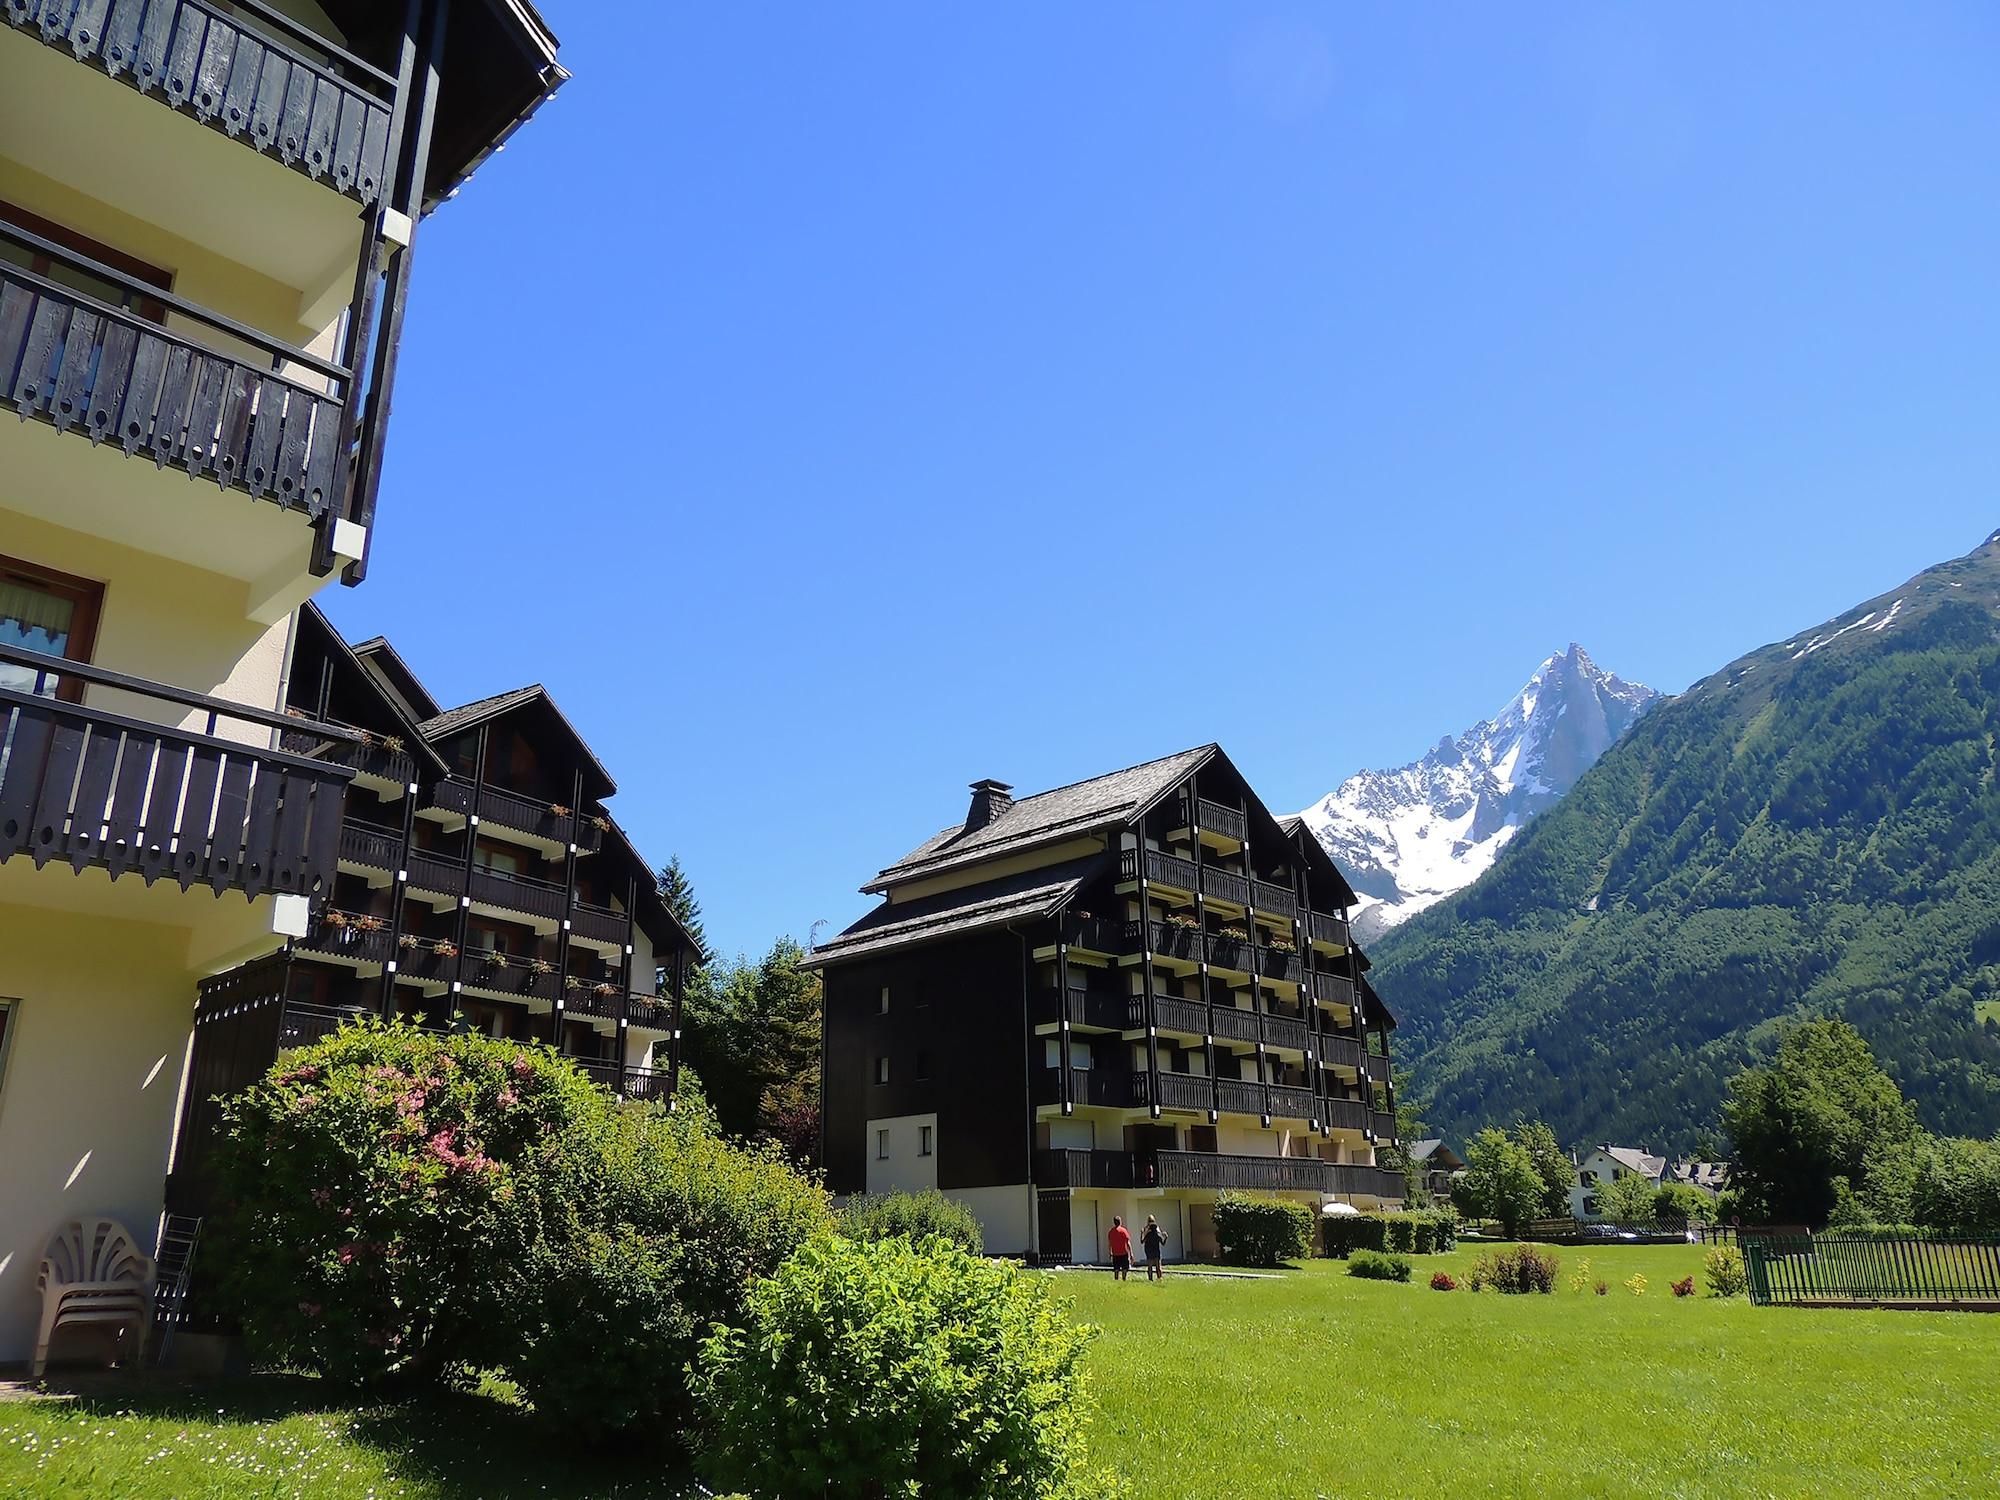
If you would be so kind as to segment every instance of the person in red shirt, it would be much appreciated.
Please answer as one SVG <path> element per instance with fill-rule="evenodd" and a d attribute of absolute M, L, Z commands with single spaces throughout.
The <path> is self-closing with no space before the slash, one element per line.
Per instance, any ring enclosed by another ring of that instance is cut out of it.
<path fill-rule="evenodd" d="M 1111 1255 L 1114 1280 L 1123 1282 L 1128 1278 L 1131 1261 L 1131 1236 L 1123 1224 L 1122 1217 L 1114 1216 L 1113 1225 L 1107 1236 L 1108 1246 Z"/>

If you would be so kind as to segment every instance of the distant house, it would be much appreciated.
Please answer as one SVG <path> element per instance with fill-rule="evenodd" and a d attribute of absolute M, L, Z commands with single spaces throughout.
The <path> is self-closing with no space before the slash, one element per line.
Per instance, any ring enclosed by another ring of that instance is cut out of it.
<path fill-rule="evenodd" d="M 1576 1164 L 1576 1180 L 1570 1190 L 1571 1214 L 1578 1219 L 1595 1218 L 1598 1212 L 1595 1191 L 1598 1187 L 1637 1174 L 1656 1187 L 1664 1180 L 1670 1167 L 1667 1158 L 1650 1154 L 1640 1149 L 1599 1144 L 1583 1154 Z"/>
<path fill-rule="evenodd" d="M 1700 1162 L 1688 1161 L 1675 1164 L 1671 1170 L 1671 1181 L 1691 1185 L 1711 1193 L 1718 1193 L 1728 1185 L 1731 1167 L 1728 1162 Z"/>
<path fill-rule="evenodd" d="M 1422 1170 L 1424 1187 L 1435 1200 L 1448 1201 L 1451 1194 L 1451 1178 L 1465 1167 L 1465 1162 L 1440 1139 L 1433 1138 L 1411 1142 L 1406 1154 L 1411 1164 Z"/>

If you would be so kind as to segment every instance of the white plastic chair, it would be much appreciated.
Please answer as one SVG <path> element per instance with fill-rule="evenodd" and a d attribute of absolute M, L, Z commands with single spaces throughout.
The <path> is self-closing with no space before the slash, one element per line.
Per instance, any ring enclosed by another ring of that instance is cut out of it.
<path fill-rule="evenodd" d="M 31 1371 L 35 1378 L 43 1374 L 53 1333 L 61 1327 L 94 1326 L 132 1335 L 125 1352 L 135 1355 L 143 1346 L 153 1313 L 154 1260 L 140 1251 L 125 1227 L 112 1219 L 71 1221 L 49 1241 L 37 1279 L 43 1305 Z"/>

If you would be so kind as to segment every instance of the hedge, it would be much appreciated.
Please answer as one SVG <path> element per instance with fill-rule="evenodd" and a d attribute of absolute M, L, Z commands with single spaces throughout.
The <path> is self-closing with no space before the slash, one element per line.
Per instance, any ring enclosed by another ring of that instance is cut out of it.
<path fill-rule="evenodd" d="M 1451 1209 L 1432 1209 L 1329 1217 L 1324 1222 L 1323 1242 L 1326 1255 L 1344 1259 L 1356 1249 L 1414 1254 L 1441 1253 L 1455 1249 L 1458 1226 L 1457 1216 Z"/>
<path fill-rule="evenodd" d="M 1286 1261 L 1306 1258 L 1311 1255 L 1314 1213 L 1307 1205 L 1290 1200 L 1223 1194 L 1213 1206 L 1213 1223 L 1224 1264 L 1271 1267 Z"/>

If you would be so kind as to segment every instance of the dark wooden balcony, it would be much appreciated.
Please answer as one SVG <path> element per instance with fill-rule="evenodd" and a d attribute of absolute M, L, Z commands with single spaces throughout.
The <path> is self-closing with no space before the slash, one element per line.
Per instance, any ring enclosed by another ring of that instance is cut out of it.
<path fill-rule="evenodd" d="M 393 77 L 258 0 L 212 5 L 203 0 L 0 0 L 0 19 L 147 95 L 308 175 L 362 204 L 374 203 L 381 191 L 397 84 Z"/>
<path fill-rule="evenodd" d="M 1355 1003 L 1355 989 L 1351 979 L 1343 975 L 1314 971 L 1312 984 L 1315 999 L 1321 1002 L 1345 1006 L 1352 1009 Z M 1347 962 L 1343 959 L 1335 961 Z"/>
<path fill-rule="evenodd" d="M 1270 1045 L 1300 1052 L 1305 1051 L 1309 1038 L 1309 1029 L 1302 1020 L 1281 1016 L 1267 1014 L 1264 1019 L 1264 1040 Z"/>
<path fill-rule="evenodd" d="M 666 1070 L 628 1066 L 624 1069 L 621 1092 L 628 1098 L 650 1101 L 663 1101 L 671 1096 L 670 1073 Z"/>
<path fill-rule="evenodd" d="M 1312 941 L 1343 947 L 1351 946 L 1348 924 L 1336 915 L 1315 910 L 1310 913 L 1309 932 Z"/>
<path fill-rule="evenodd" d="M 371 823 L 349 816 L 341 825 L 339 849 L 340 858 L 344 861 L 373 869 L 393 872 L 400 868 L 399 858 L 402 847 L 401 830 Z"/>
<path fill-rule="evenodd" d="M 1296 984 L 1301 982 L 1304 972 L 1300 957 L 1296 952 L 1260 944 L 1258 959 L 1260 976 L 1266 979 Z"/>
<path fill-rule="evenodd" d="M 406 851 L 403 856 L 411 887 L 422 891 L 451 896 L 464 895 L 465 871 L 461 859 L 426 852 L 413 848 Z"/>
<path fill-rule="evenodd" d="M 1197 1037 L 1208 1036 L 1208 1007 L 1195 1000 L 1169 996 L 1156 996 L 1154 1004 L 1155 1025 L 1160 1031 Z M 1143 1025 L 1143 998 L 1132 997 L 1129 1025 L 1136 1028 Z"/>
<path fill-rule="evenodd" d="M 1250 899 L 1251 883 L 1243 876 L 1206 864 L 1149 849 L 1144 853 L 1148 884 L 1191 895 L 1198 891 L 1209 899 L 1244 907 Z M 1141 850 L 1126 850 L 1121 853 L 1120 883 L 1131 883 L 1137 881 Z"/>
<path fill-rule="evenodd" d="M 1255 945 L 1248 937 L 1235 937 L 1217 934 L 1207 937 L 1206 948 L 1209 961 L 1213 967 L 1235 973 L 1250 974 Z"/>
<path fill-rule="evenodd" d="M 1127 997 L 1090 990 L 1073 984 L 1065 996 L 1052 987 L 1042 989 L 1035 998 L 1032 1013 L 1035 1024 L 1059 1024 L 1066 1019 L 1073 1026 L 1083 1026 L 1106 1031 L 1123 1031 L 1131 1024 Z"/>
<path fill-rule="evenodd" d="M 575 844 L 580 852 L 594 852 L 601 847 L 602 831 L 591 816 L 578 816 L 574 810 L 490 785 L 475 789 L 473 782 L 450 776 L 432 787 L 426 806 L 468 818 L 476 811 L 481 823 L 490 823 L 560 845 Z"/>
<path fill-rule="evenodd" d="M 216 736 L 223 719 L 267 736 L 287 726 L 284 716 L 98 668 L 0 646 L 0 661 L 34 672 L 31 689 L 0 689 L 0 860 L 26 854 L 40 867 L 58 859 L 79 872 L 92 865 L 116 877 L 134 873 L 149 885 L 165 876 L 185 889 L 204 883 L 216 891 L 315 895 L 331 884 L 337 869 L 340 821 L 350 769 Z M 53 696 L 61 683 L 114 689 L 138 697 L 178 722 L 191 709 L 205 717 L 206 732 L 196 732 L 113 713 Z"/>
<path fill-rule="evenodd" d="M 1166 1151 L 1142 1153 L 1134 1163 L 1135 1179 L 1151 1178 L 1150 1184 L 1165 1190 L 1280 1192 L 1308 1192 L 1343 1195 L 1364 1194 L 1386 1199 L 1402 1199 L 1405 1185 L 1399 1173 L 1371 1166 L 1328 1162 L 1315 1158 Z"/>
<path fill-rule="evenodd" d="M 1306 1087 L 1274 1084 L 1267 1088 L 1271 1116 L 1291 1119 L 1310 1120 L 1321 1116 L 1320 1102 L 1311 1089 Z"/>
<path fill-rule="evenodd" d="M 1123 1151 L 1076 1149 L 1054 1149 L 1034 1152 L 1031 1164 L 1032 1181 L 1037 1188 L 1102 1189 L 1129 1189 L 1135 1185 L 1133 1153 Z"/>
<path fill-rule="evenodd" d="M 592 940 L 623 945 L 627 938 L 628 925 L 626 913 L 577 901 L 571 911 L 572 933 Z"/>
<path fill-rule="evenodd" d="M 1142 1106 L 1156 1103 L 1162 1108 L 1207 1113 L 1213 1106 L 1213 1081 L 1206 1075 L 1161 1072 L 1156 1075 L 1141 1073 L 1133 1075 L 1134 1102 Z M 1152 1092 L 1152 1082 L 1156 1077 L 1158 1086 L 1157 1095 Z"/>
<path fill-rule="evenodd" d="M 502 869 L 475 864 L 470 870 L 467 893 L 474 901 L 554 921 L 562 919 L 567 901 L 567 892 L 562 884 Z"/>
<path fill-rule="evenodd" d="M 1214 1009 L 1213 1017 L 1214 1035 L 1220 1038 L 1253 1043 L 1260 1039 L 1259 1018 L 1255 1011 L 1228 1005 L 1218 1004 Z"/>
<path fill-rule="evenodd" d="M 538 961 L 469 945 L 458 968 L 459 982 L 466 988 L 501 997 L 553 1001 L 557 987 L 554 965 L 545 960 Z"/>
<path fill-rule="evenodd" d="M 567 1013 L 576 1016 L 586 1015 L 615 1021 L 627 1015 L 630 997 L 625 989 L 606 981 L 579 981 L 573 977 L 564 981 L 564 1006 Z"/>
<path fill-rule="evenodd" d="M 1397 1137 L 1397 1130 L 1394 1113 L 1375 1109 L 1371 1112 L 1370 1123 L 1375 1139 L 1382 1142 L 1393 1143 Z"/>
<path fill-rule="evenodd" d="M 327 911 L 315 911 L 307 935 L 294 941 L 295 950 L 323 957 L 364 965 L 380 965 L 385 963 L 390 949 L 386 921 L 374 917 Z"/>
<path fill-rule="evenodd" d="M 1176 811 L 1179 824 L 1183 828 L 1198 825 L 1200 829 L 1239 843 L 1247 840 L 1247 816 L 1243 811 L 1203 798 L 1191 807 L 1189 799 L 1184 796 L 1178 800 Z"/>
<path fill-rule="evenodd" d="M 1071 1068 L 1071 1098 L 1076 1104 L 1113 1108 L 1134 1108 L 1133 1074 L 1121 1069 L 1098 1068 Z M 1033 1070 L 1033 1099 L 1037 1105 L 1053 1105 L 1060 1102 L 1060 1069 L 1043 1066 Z"/>
<path fill-rule="evenodd" d="M 1220 1109 L 1225 1112 L 1261 1117 L 1264 1108 L 1263 1087 L 1253 1080 L 1229 1079 L 1223 1078 L 1216 1081 L 1216 1093 Z"/>
<path fill-rule="evenodd" d="M 1365 1132 L 1369 1127 L 1370 1112 L 1366 1103 L 1362 1100 L 1334 1097 L 1322 1100 L 1321 1105 L 1323 1122 L 1331 1128 Z"/>
<path fill-rule="evenodd" d="M 1160 1188 L 1215 1191 L 1312 1192 L 1325 1191 L 1327 1163 L 1313 1158 L 1305 1158 L 1171 1151 L 1148 1153 L 1156 1164 L 1156 1182 Z"/>
<path fill-rule="evenodd" d="M 1097 918 L 1084 914 L 1066 914 L 1061 929 L 1061 941 L 1074 948 L 1107 956 L 1116 956 L 1130 951 L 1127 935 L 1129 924 L 1122 920 Z"/>
<path fill-rule="evenodd" d="M 412 784 L 415 774 L 415 760 L 395 737 L 378 735 L 355 726 L 329 721 L 357 737 L 350 740 L 327 740 L 306 727 L 288 730 L 281 739 L 281 748 L 293 753 L 350 767 L 360 776 L 367 776 L 406 787 Z"/>
<path fill-rule="evenodd" d="M 1358 1039 L 1350 1033 L 1328 1032 L 1315 1032 L 1314 1038 L 1320 1059 L 1324 1064 L 1360 1070 L 1362 1064 L 1362 1048 Z"/>
<path fill-rule="evenodd" d="M 399 977 L 415 979 L 426 984 L 449 984 L 457 977 L 459 966 L 456 951 L 448 944 L 405 933 L 399 938 L 394 960 Z"/>
<path fill-rule="evenodd" d="M 672 1025 L 671 998 L 634 992 L 628 996 L 626 1014 L 631 1024 L 657 1030 L 669 1030 Z"/>
<path fill-rule="evenodd" d="M 1149 922 L 1130 921 L 1125 924 L 1125 939 L 1119 951 L 1129 954 L 1147 946 L 1156 957 L 1198 962 L 1204 953 L 1204 937 L 1199 927 L 1175 922 Z"/>
<path fill-rule="evenodd" d="M 303 512 L 314 520 L 345 515 L 350 485 L 342 419 L 354 384 L 349 370 L 0 220 L 0 240 L 126 290 L 131 307 L 104 301 L 9 263 L 0 262 L 0 375 L 19 414 L 101 445 L 109 440 L 131 455 Z M 140 311 L 151 305 L 198 326 L 171 329 Z"/>
<path fill-rule="evenodd" d="M 1252 886 L 1253 904 L 1258 912 L 1286 918 L 1293 918 L 1297 912 L 1297 899 L 1294 891 L 1287 887 L 1263 881 L 1255 881 Z"/>

